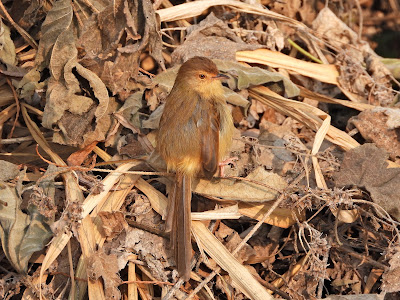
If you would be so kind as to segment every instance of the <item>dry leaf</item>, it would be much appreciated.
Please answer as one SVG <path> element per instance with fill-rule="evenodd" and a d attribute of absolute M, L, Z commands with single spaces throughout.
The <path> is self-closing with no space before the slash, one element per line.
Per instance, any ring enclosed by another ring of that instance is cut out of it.
<path fill-rule="evenodd" d="M 196 56 L 203 56 L 213 58 L 235 61 L 235 55 L 236 51 L 249 50 L 253 50 L 262 47 L 261 45 L 254 45 L 243 42 L 223 21 L 219 19 L 211 12 L 208 16 L 197 25 L 188 26 L 187 30 L 188 34 L 184 43 L 176 48 L 172 55 L 172 59 L 174 63 L 182 64 L 190 58 Z"/>
<path fill-rule="evenodd" d="M 19 173 L 19 169 L 18 166 L 7 161 L 1 160 L 0 161 L 0 170 L 2 170 L 0 173 L 0 181 L 4 182 L 15 178 L 18 174 Z"/>
<path fill-rule="evenodd" d="M 232 181 L 228 179 L 221 179 L 219 182 L 215 183 L 211 181 L 201 179 L 195 187 L 194 192 L 200 194 L 232 200 L 247 202 L 263 202 L 275 200 L 279 191 L 283 190 L 287 185 L 286 181 L 281 177 L 274 173 L 266 171 L 263 167 L 259 167 L 253 171 L 246 177 L 246 181 L 239 181 L 232 183 Z M 259 182 L 268 186 L 269 187 L 257 184 Z"/>
<path fill-rule="evenodd" d="M 4 63 L 12 66 L 16 65 L 17 59 L 16 61 L 16 56 L 15 47 L 13 42 L 10 36 L 10 30 L 0 19 L 0 60 Z"/>
<path fill-rule="evenodd" d="M 101 278 L 104 283 L 104 287 L 105 295 L 106 299 L 121 299 L 121 293 L 118 288 L 122 281 L 118 274 L 119 270 L 118 267 L 117 258 L 114 254 L 107 255 L 101 250 L 92 254 L 87 260 L 88 270 L 87 268 L 88 277 L 93 280 L 97 280 Z"/>
<path fill-rule="evenodd" d="M 36 207 L 32 206 L 28 207 L 29 215 L 22 212 L 20 207 L 21 199 L 14 188 L 9 186 L 5 182 L 0 182 L 0 200 L 8 205 L 0 204 L 0 234 L 3 250 L 7 258 L 17 272 L 23 273 L 27 272 L 28 262 L 33 253 L 43 249 L 52 234 L 48 224 L 44 222 L 43 216 L 38 213 Z"/>
<path fill-rule="evenodd" d="M 382 276 L 383 285 L 382 286 L 382 290 L 386 293 L 400 292 L 400 284 L 398 279 L 400 275 L 400 251 L 399 246 L 395 246 L 394 249 L 390 249 L 390 251 L 388 255 L 390 259 L 389 260 L 389 267 L 384 273 Z"/>
<path fill-rule="evenodd" d="M 237 80 L 234 82 L 228 80 L 229 87 L 234 90 L 238 89 L 241 90 L 249 87 L 263 84 L 268 83 L 276 83 L 280 82 L 283 83 L 283 87 L 284 93 L 287 97 L 293 97 L 298 96 L 300 92 L 298 87 L 286 77 L 281 74 L 276 72 L 272 72 L 256 67 L 249 67 L 239 63 L 223 60 L 214 60 L 219 70 L 230 74 Z"/>
<path fill-rule="evenodd" d="M 357 95 L 353 97 L 350 99 L 366 103 L 366 102 L 386 106 L 393 102 L 394 94 L 391 90 L 391 79 L 390 71 L 386 68 L 377 55 L 371 48 L 367 42 L 361 41 L 356 33 L 333 13 L 328 7 L 324 7 L 319 13 L 317 17 L 313 22 L 313 28 L 328 41 L 334 47 L 339 50 L 336 63 L 339 67 L 340 71 L 340 75 L 338 81 L 343 89 Z"/>
<path fill-rule="evenodd" d="M 132 91 L 147 85 L 148 81 L 146 76 L 139 76 L 139 61 L 141 53 L 145 51 L 147 46 L 154 58 L 163 69 L 165 68 L 161 52 L 162 46 L 158 25 L 151 1 L 128 1 L 121 0 L 112 2 L 98 14 L 93 14 L 86 23 L 77 45 L 82 49 L 83 55 L 81 63 L 98 75 L 112 93 L 114 95 L 118 94 L 122 100 L 126 99 Z"/>
<path fill-rule="evenodd" d="M 350 119 L 348 123 L 350 131 L 354 125 L 357 129 L 366 141 L 375 143 L 380 148 L 385 149 L 393 160 L 400 158 L 400 142 L 399 138 L 400 134 L 400 109 L 376 107 L 376 108 L 370 110 L 366 110 L 362 112 L 357 116 Z"/>
<path fill-rule="evenodd" d="M 400 220 L 400 212 L 397 205 L 400 201 L 400 195 L 398 191 L 400 184 L 400 168 L 388 168 L 387 160 L 388 156 L 386 152 L 372 144 L 365 144 L 347 152 L 344 157 L 340 170 L 335 176 L 335 185 L 340 188 L 344 186 L 350 186 L 355 185 L 364 188 L 370 192 L 372 200 L 379 205 L 398 220 Z"/>

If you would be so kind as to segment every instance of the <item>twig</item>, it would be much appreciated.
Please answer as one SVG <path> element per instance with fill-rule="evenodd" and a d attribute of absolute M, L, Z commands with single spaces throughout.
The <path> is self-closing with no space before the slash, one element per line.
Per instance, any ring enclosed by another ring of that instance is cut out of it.
<path fill-rule="evenodd" d="M 6 139 L 2 139 L 0 140 L 0 144 L 14 144 L 21 143 L 27 141 L 31 141 L 35 139 L 31 136 L 26 136 L 24 137 L 12 138 Z M 45 136 L 49 136 L 53 133 L 50 132 L 46 134 L 43 135 Z"/>
<path fill-rule="evenodd" d="M 9 134 L 9 138 L 11 138 L 13 134 L 17 122 L 20 114 L 20 103 L 18 97 L 18 96 L 13 85 L 12 84 L 11 80 L 7 77 L 6 76 L 6 80 L 12 91 L 15 100 L 17 111 L 16 109 L 16 114 L 14 122 Z M 1 4 L 1 0 L 0 2 Z"/>
<path fill-rule="evenodd" d="M 224 177 L 219 177 L 222 179 L 234 179 L 243 181 L 248 182 L 259 185 L 272 190 L 279 193 L 281 193 L 283 192 L 273 187 L 268 185 L 261 182 L 256 181 L 249 179 L 241 177 L 233 176 L 226 176 Z"/>
<path fill-rule="evenodd" d="M 359 16 L 359 24 L 358 37 L 361 42 L 362 37 L 363 23 L 363 15 L 361 6 L 359 2 L 359 0 L 355 0 L 355 1 L 357 8 Z"/>
<path fill-rule="evenodd" d="M 0 8 L 6 17 L 7 19 L 16 30 L 18 31 L 25 41 L 35 49 L 38 49 L 38 45 L 34 39 L 21 27 L 14 21 L 8 13 L 3 4 L 1 0 L 0 2 Z"/>
<path fill-rule="evenodd" d="M 323 62 L 318 58 L 314 56 L 310 53 L 305 50 L 292 40 L 289 38 L 288 37 L 288 41 L 294 48 L 307 57 L 320 64 L 323 64 Z"/>

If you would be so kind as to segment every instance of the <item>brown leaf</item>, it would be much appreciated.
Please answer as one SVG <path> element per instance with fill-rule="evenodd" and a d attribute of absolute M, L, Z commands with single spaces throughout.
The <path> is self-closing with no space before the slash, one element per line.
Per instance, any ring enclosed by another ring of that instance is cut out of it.
<path fill-rule="evenodd" d="M 400 158 L 400 109 L 390 108 L 384 108 L 378 107 L 371 110 L 366 110 L 362 112 L 357 116 L 350 119 L 349 122 L 350 127 L 355 126 L 363 137 L 365 139 L 369 142 L 375 143 L 378 147 L 386 150 L 390 155 L 391 159 Z"/>
<path fill-rule="evenodd" d="M 104 282 L 105 295 L 106 299 L 121 299 L 121 294 L 118 288 L 122 281 L 118 274 L 119 271 L 117 258 L 114 254 L 107 255 L 102 251 L 100 250 L 88 258 L 87 265 L 87 273 L 89 278 L 95 280 L 102 278 Z"/>
<path fill-rule="evenodd" d="M 67 160 L 67 164 L 70 166 L 78 166 L 82 165 L 82 164 L 88 156 L 93 150 L 96 147 L 97 143 L 98 142 L 94 142 L 79 150 L 73 153 L 69 156 Z"/>
<path fill-rule="evenodd" d="M 232 184 L 231 180 L 223 179 L 216 183 L 206 180 L 200 179 L 194 190 L 194 192 L 201 194 L 233 200 L 248 202 L 267 202 L 276 199 L 278 192 L 275 190 L 283 190 L 287 185 L 286 181 L 281 177 L 274 173 L 265 171 L 264 167 L 258 167 L 245 178 L 249 181 L 239 181 Z M 258 182 L 267 183 L 270 188 L 257 184 Z"/>
<path fill-rule="evenodd" d="M 254 45 L 245 43 L 221 20 L 216 17 L 212 12 L 206 18 L 197 25 L 193 25 L 187 28 L 188 34 L 184 43 L 176 48 L 172 55 L 173 62 L 180 64 L 192 57 L 197 56 L 205 56 L 210 58 L 214 58 L 235 61 L 235 55 L 236 51 L 247 50 L 253 50 L 262 47 L 261 45 Z"/>
<path fill-rule="evenodd" d="M 398 220 L 400 219 L 400 213 L 399 209 L 400 195 L 398 191 L 400 184 L 400 169 L 396 168 L 387 168 L 388 164 L 386 161 L 388 157 L 387 153 L 383 150 L 378 148 L 372 144 L 365 144 L 347 152 L 344 157 L 340 170 L 335 176 L 335 183 L 337 187 L 349 186 L 354 185 L 365 188 L 371 195 L 372 200 L 383 208 Z"/>
<path fill-rule="evenodd" d="M 105 235 L 108 239 L 112 239 L 121 233 L 124 229 L 128 227 L 128 225 L 125 220 L 124 214 L 121 212 L 105 212 L 103 211 L 98 214 L 102 222 L 102 228 L 105 234 Z"/>
<path fill-rule="evenodd" d="M 139 76 L 139 61 L 141 53 L 149 46 L 150 53 L 163 69 L 165 68 L 161 52 L 162 46 L 154 10 L 150 1 L 124 1 L 120 0 L 113 2 L 98 14 L 92 16 L 86 23 L 82 34 L 79 39 L 78 44 L 84 54 L 81 63 L 85 66 L 100 76 L 101 79 L 111 91 L 113 95 L 118 94 L 122 100 L 126 99 L 132 91 L 137 89 L 139 82 L 142 86 L 148 83 Z"/>
<path fill-rule="evenodd" d="M 28 261 L 34 252 L 43 249 L 48 240 L 51 236 L 51 231 L 48 225 L 44 220 L 43 216 L 38 213 L 35 206 L 28 207 L 29 215 L 23 212 L 20 207 L 22 199 L 18 194 L 15 187 L 10 186 L 0 181 L 0 199 L 2 203 L 0 206 L 0 237 L 4 253 L 11 264 L 17 272 L 23 273 L 27 271 Z"/>
<path fill-rule="evenodd" d="M 11 179 L 13 179 L 18 175 L 19 171 L 19 170 L 18 166 L 9 162 L 4 160 L 0 160 L 0 168 L 2 171 L 0 174 L 0 181 L 7 181 Z"/>
<path fill-rule="evenodd" d="M 384 273 L 382 276 L 383 285 L 382 287 L 383 291 L 387 293 L 398 292 L 400 291 L 400 283 L 398 279 L 400 275 L 400 251 L 399 246 L 397 246 L 390 252 L 393 252 L 389 254 L 390 259 L 389 262 L 389 267 Z"/>
<path fill-rule="evenodd" d="M 0 22 L 0 46 L 1 44 L 0 51 L 0 59 L 3 63 L 11 65 L 15 65 L 17 61 L 16 58 L 15 46 L 10 36 L 10 30 L 1 20 Z"/>

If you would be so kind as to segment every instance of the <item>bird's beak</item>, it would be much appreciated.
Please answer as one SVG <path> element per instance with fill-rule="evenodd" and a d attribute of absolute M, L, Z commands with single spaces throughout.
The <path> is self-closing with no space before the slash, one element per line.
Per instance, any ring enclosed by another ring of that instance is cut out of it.
<path fill-rule="evenodd" d="M 218 75 L 212 77 L 212 79 L 221 79 L 219 80 L 225 79 L 229 79 L 229 76 L 228 76 L 224 74 L 218 73 L 220 74 L 216 74 Z"/>

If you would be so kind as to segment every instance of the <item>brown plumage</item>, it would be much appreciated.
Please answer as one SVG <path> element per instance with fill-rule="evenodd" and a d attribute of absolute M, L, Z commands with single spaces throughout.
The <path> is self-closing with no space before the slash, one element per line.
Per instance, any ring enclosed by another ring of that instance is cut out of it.
<path fill-rule="evenodd" d="M 199 174 L 210 179 L 216 171 L 219 163 L 230 147 L 234 127 L 230 110 L 226 103 L 222 86 L 220 79 L 227 77 L 219 73 L 215 64 L 209 59 L 202 57 L 194 57 L 185 62 L 180 68 L 173 87 L 166 101 L 157 136 L 157 150 L 166 162 L 168 170 L 176 172 L 175 184 L 170 197 L 167 219 L 167 230 L 171 229 L 171 244 L 174 250 L 174 254 L 179 274 L 187 281 L 190 277 L 190 263 L 192 254 L 191 239 L 191 182 L 193 177 Z"/>

